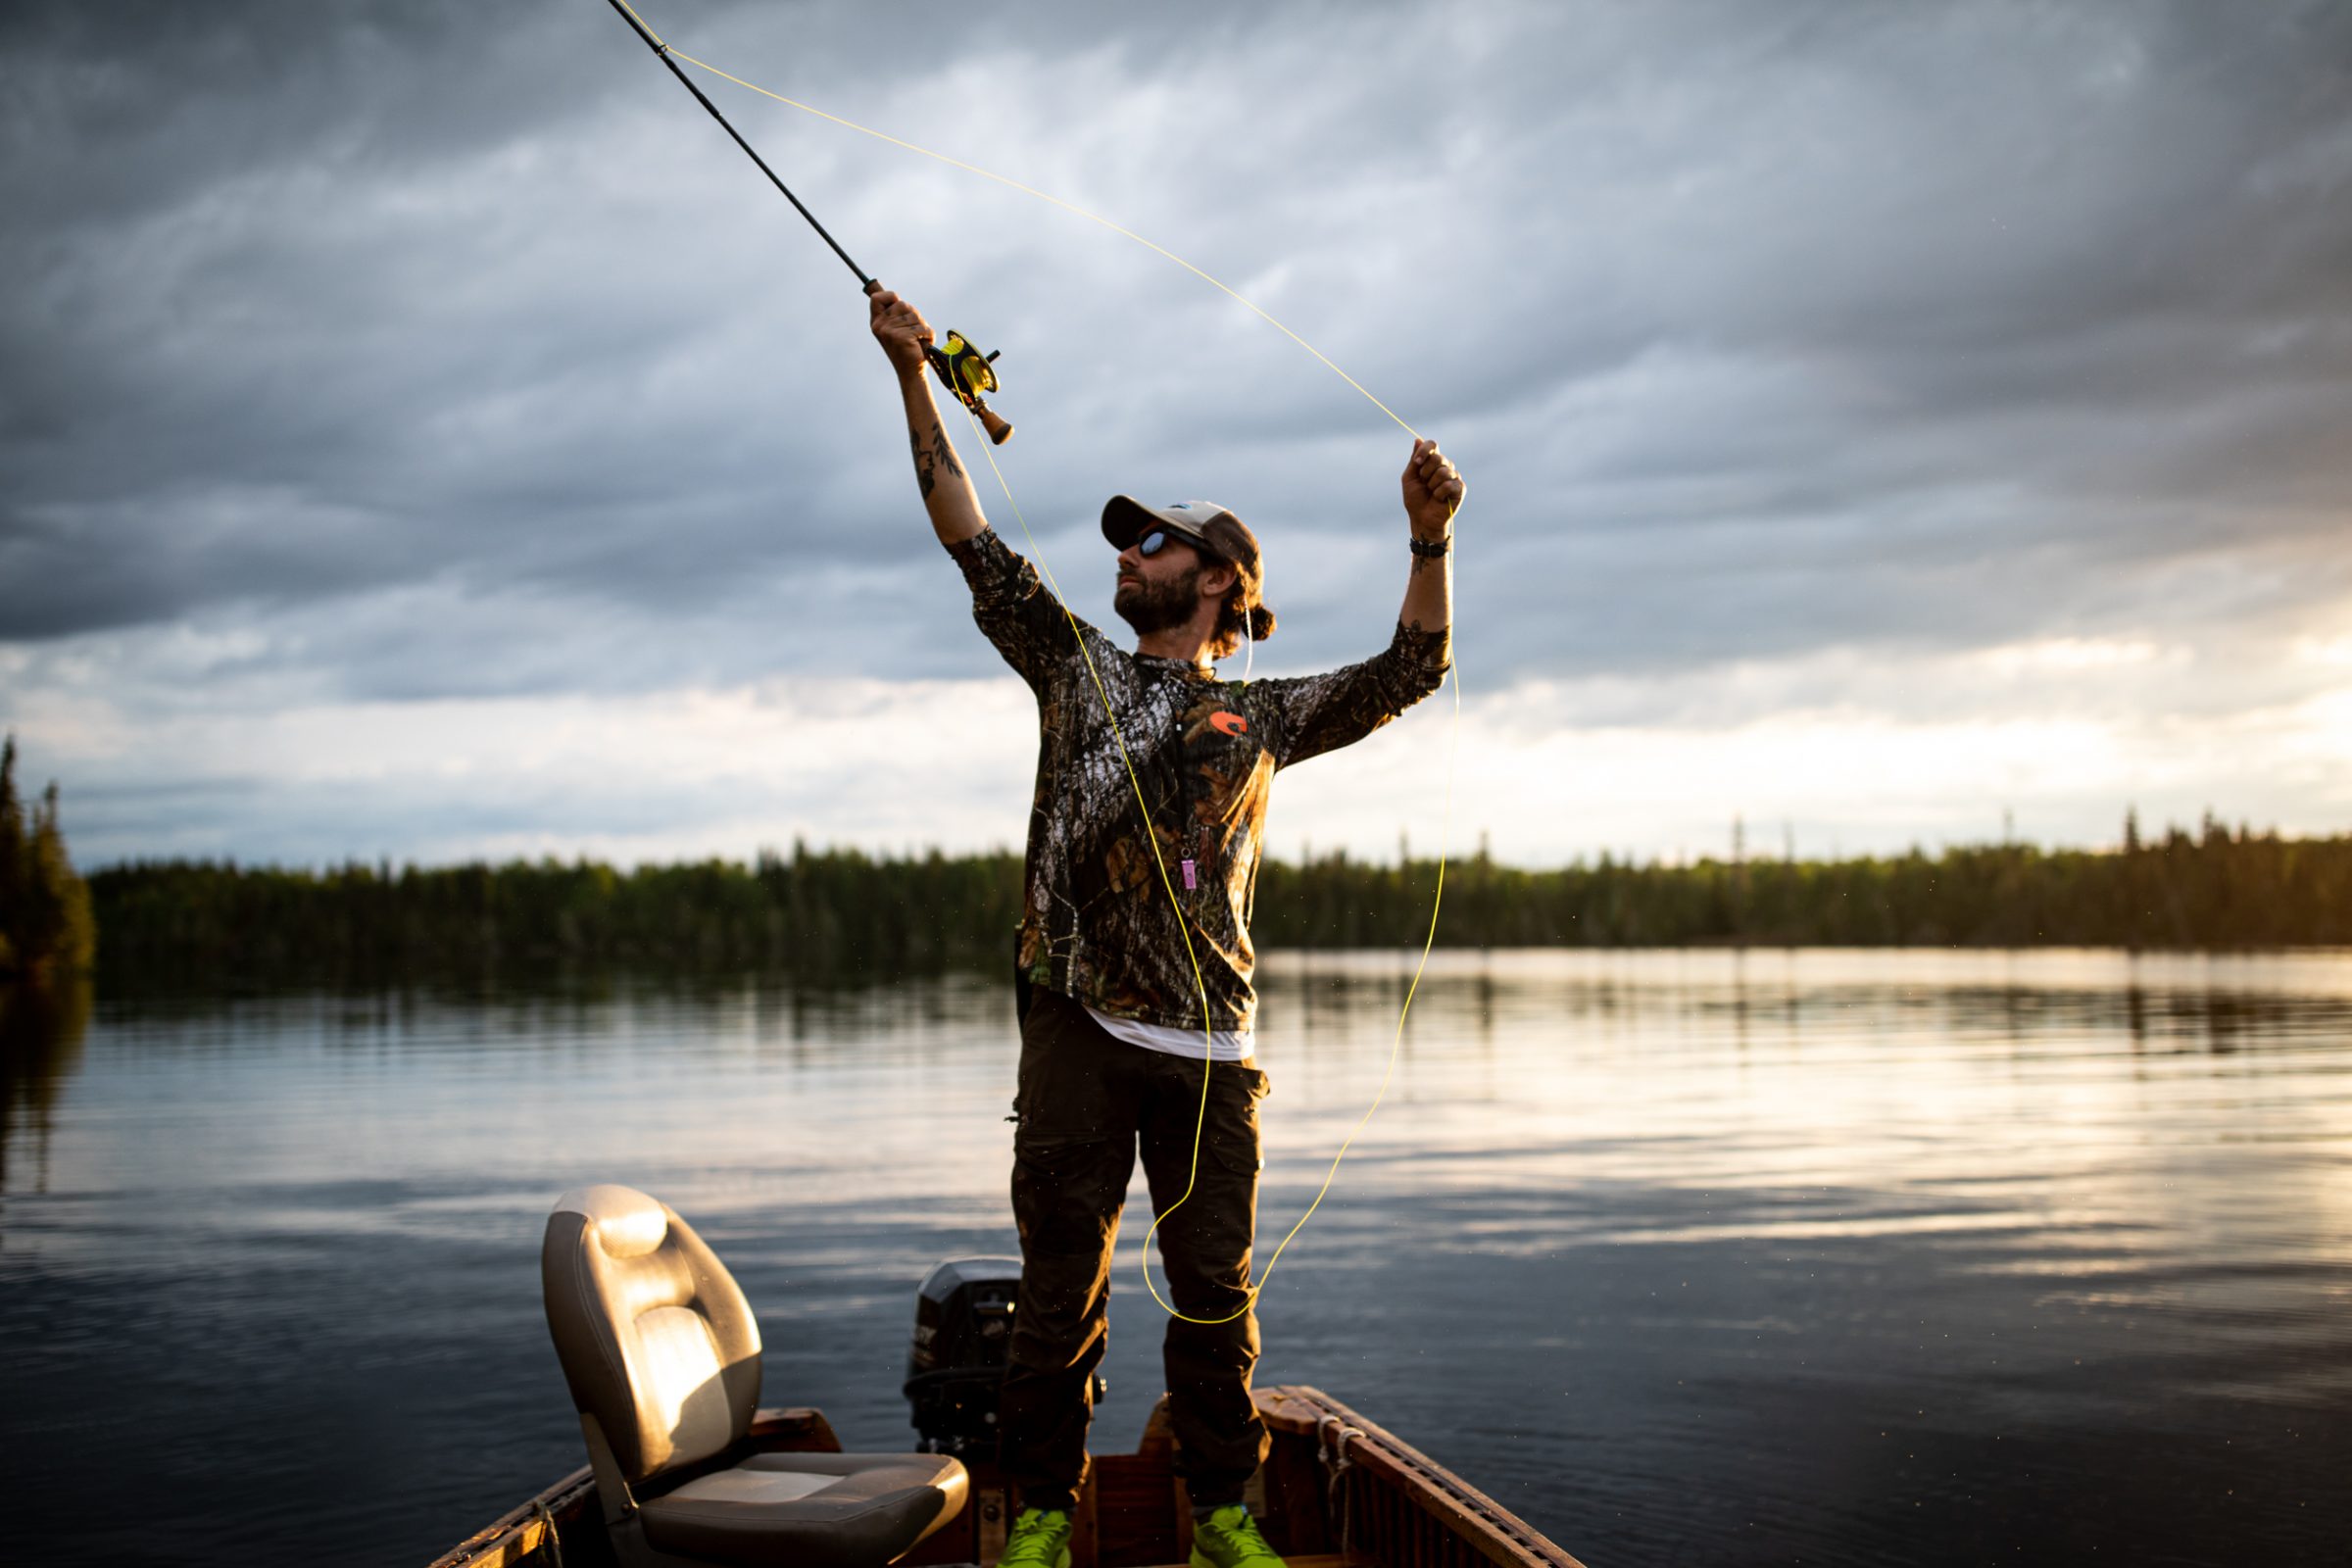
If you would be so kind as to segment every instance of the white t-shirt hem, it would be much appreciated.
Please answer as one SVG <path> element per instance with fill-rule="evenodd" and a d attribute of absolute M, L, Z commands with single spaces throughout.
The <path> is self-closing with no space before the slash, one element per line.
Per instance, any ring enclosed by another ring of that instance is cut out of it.
<path fill-rule="evenodd" d="M 1089 1005 L 1089 1014 L 1109 1034 L 1128 1043 L 1155 1052 L 1198 1060 L 1203 1057 L 1203 1030 L 1183 1029 L 1106 1015 Z M 1252 1034 L 1248 1031 L 1219 1030 L 1208 1035 L 1209 1048 L 1207 1058 L 1213 1061 L 1242 1061 L 1252 1055 Z"/>

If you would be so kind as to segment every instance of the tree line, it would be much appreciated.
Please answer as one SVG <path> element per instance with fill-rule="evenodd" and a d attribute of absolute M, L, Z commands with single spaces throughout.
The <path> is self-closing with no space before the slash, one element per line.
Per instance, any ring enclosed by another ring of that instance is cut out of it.
<path fill-rule="evenodd" d="M 1020 859 L 1013 856 L 875 858 L 854 850 L 812 851 L 798 844 L 790 858 L 763 851 L 752 864 L 716 859 L 620 869 L 595 860 L 478 862 L 439 867 L 356 862 L 320 870 L 192 860 L 138 861 L 97 871 L 89 878 L 107 939 L 107 964 L 170 970 L 389 972 L 455 969 L 541 960 L 764 967 L 823 973 L 858 969 L 923 972 L 1007 960 L 1020 899 Z"/>
<path fill-rule="evenodd" d="M 98 871 L 88 879 L 110 969 L 389 972 L 549 960 L 758 966 L 821 973 L 928 971 L 1006 965 L 1021 896 L 1017 855 L 878 857 L 797 845 L 790 855 L 619 868 L 589 860 L 426 866 L 355 863 L 318 870 L 194 860 L 140 861 Z M 1921 945 L 2194 948 L 2352 945 L 2352 837 L 2293 839 L 2207 822 L 2196 833 L 2177 826 L 2145 841 L 2130 819 L 2121 850 L 2049 850 L 2014 843 L 1829 860 L 1705 859 L 1680 864 L 1609 857 L 1547 870 L 1504 866 L 1482 852 L 1446 866 L 1439 946 Z M 1260 870 L 1252 934 L 1260 948 L 1417 947 L 1427 934 L 1439 867 L 1430 858 L 1381 864 L 1335 852 L 1297 862 L 1268 860 Z"/>
<path fill-rule="evenodd" d="M 2145 838 L 2132 813 L 2119 850 L 2047 849 L 2014 842 L 1825 860 L 1705 858 L 1683 864 L 1601 858 L 1558 869 L 1533 870 L 1497 865 L 1483 853 L 1446 868 L 1437 934 L 1441 946 L 2095 946 L 2151 949 L 2235 949 L 2352 944 L 2352 836 L 2295 839 L 2205 819 L 2196 832 L 2178 826 Z M 1384 866 L 1333 858 L 1300 865 L 1267 864 L 1258 884 L 1265 942 L 1314 947 L 1418 945 L 1427 931 L 1436 862 Z"/>

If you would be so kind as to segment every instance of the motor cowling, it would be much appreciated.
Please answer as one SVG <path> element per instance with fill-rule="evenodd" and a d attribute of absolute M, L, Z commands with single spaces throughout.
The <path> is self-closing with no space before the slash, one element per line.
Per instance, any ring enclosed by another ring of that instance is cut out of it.
<path fill-rule="evenodd" d="M 920 1450 L 959 1456 L 994 1454 L 1000 1394 L 1012 1335 L 1022 1271 L 1019 1258 L 983 1256 L 946 1260 L 933 1269 L 918 1290 L 915 1320 L 905 1387 Z"/>

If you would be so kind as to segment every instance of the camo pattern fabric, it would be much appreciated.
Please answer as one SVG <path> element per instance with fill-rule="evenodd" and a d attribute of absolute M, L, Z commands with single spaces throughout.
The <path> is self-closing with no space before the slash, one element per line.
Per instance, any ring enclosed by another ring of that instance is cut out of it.
<path fill-rule="evenodd" d="M 1229 682 L 1208 665 L 1128 652 L 1063 609 L 1031 564 L 986 528 L 950 549 L 972 590 L 975 621 L 1039 700 L 1040 751 L 1027 845 L 1017 966 L 1022 977 L 1110 1015 L 1179 1028 L 1250 1030 L 1255 1014 L 1254 954 L 1249 933 L 1272 777 L 1278 769 L 1351 744 L 1439 688 L 1449 665 L 1449 633 L 1398 626 L 1388 649 L 1370 660 L 1314 676 Z M 1150 833 L 1137 802 L 1137 784 L 1149 806 Z"/>

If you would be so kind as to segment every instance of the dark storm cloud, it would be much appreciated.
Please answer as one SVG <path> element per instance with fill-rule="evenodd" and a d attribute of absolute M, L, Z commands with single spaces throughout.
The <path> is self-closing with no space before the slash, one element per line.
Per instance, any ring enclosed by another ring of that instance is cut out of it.
<path fill-rule="evenodd" d="M 1513 676 L 1655 669 L 1841 645 L 1962 647 L 2040 635 L 2308 618 L 2350 587 L 2328 534 L 2351 500 L 2352 16 L 2343 7 L 1699 5 L 1130 10 L 665 6 L 648 13 L 685 50 L 1092 204 L 1215 270 L 1303 331 L 1464 462 L 1463 643 L 1489 689 Z M 0 21 L 0 642 L 186 621 L 255 632 L 256 653 L 361 697 L 657 687 L 798 668 L 895 675 L 991 672 L 915 504 L 891 392 L 846 274 L 603 5 L 14 6 Z M 1394 486 L 1406 438 L 1290 344 L 1191 278 L 1084 221 L 713 83 L 710 89 L 869 268 L 1005 353 L 1020 504 L 1081 611 L 1103 619 L 1108 570 L 1089 519 L 1112 488 L 1240 505 L 1268 538 L 1280 668 L 1359 656 L 1382 634 L 1403 582 Z M 2181 597 L 2183 567 L 2237 551 L 2256 564 Z M 983 500 L 1021 542 L 982 466 Z"/>

